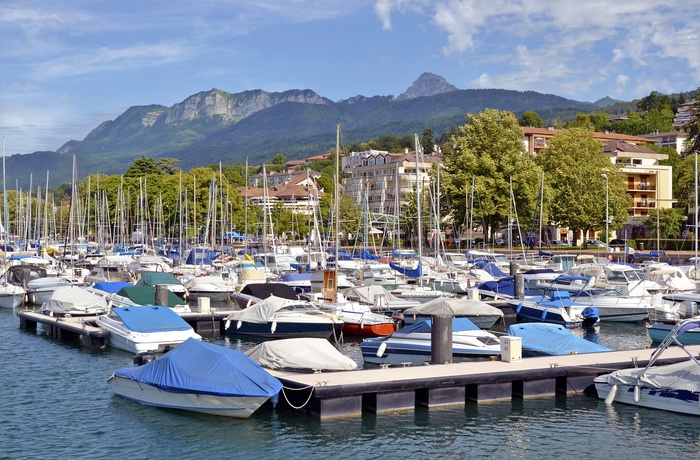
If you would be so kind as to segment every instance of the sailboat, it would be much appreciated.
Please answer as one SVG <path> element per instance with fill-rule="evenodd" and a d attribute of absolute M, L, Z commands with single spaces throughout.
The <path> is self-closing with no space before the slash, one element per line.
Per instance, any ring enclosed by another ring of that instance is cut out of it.
<path fill-rule="evenodd" d="M 406 284 L 398 286 L 390 292 L 395 296 L 404 299 L 416 300 L 422 302 L 426 302 L 446 294 L 423 285 L 423 253 L 422 249 L 423 243 L 422 236 L 421 205 L 421 185 L 419 165 L 420 144 L 418 135 L 414 133 L 415 153 L 416 181 L 417 228 L 416 233 L 417 237 L 418 263 L 413 269 L 399 266 L 391 261 L 390 265 L 392 269 L 409 277 L 416 280 L 415 284 Z"/>

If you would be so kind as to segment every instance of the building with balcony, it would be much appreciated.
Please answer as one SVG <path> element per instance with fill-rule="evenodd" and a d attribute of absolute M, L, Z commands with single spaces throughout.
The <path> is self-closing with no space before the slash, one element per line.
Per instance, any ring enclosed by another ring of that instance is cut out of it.
<path fill-rule="evenodd" d="M 421 155 L 416 169 L 416 152 L 390 153 L 384 151 L 370 150 L 363 152 L 353 152 L 348 156 L 342 158 L 343 189 L 345 194 L 353 197 L 357 203 L 364 207 L 366 202 L 367 209 L 370 213 L 392 216 L 398 216 L 402 207 L 407 201 L 409 194 L 414 193 L 417 180 L 425 190 L 430 181 L 429 172 L 433 165 L 441 161 L 441 155 Z"/>

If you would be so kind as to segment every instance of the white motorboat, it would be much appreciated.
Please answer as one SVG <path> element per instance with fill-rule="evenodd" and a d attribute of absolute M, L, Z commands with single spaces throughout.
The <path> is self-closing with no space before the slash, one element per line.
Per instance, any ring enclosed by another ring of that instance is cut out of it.
<path fill-rule="evenodd" d="M 247 356 L 262 367 L 275 370 L 285 370 L 301 372 L 306 371 L 318 372 L 323 371 L 341 371 L 356 370 L 358 366 L 356 362 L 344 355 L 327 340 L 319 338 L 290 338 L 263 342 L 245 352 Z"/>
<path fill-rule="evenodd" d="M 247 418 L 263 404 L 271 398 L 275 399 L 282 388 L 281 383 L 240 351 L 227 348 L 193 339 L 188 339 L 176 348 L 141 366 L 117 369 L 108 381 L 116 395 L 144 404 L 164 408 L 184 410 L 215 415 L 242 418 Z"/>
<path fill-rule="evenodd" d="M 48 298 L 41 307 L 40 312 L 54 316 L 94 316 L 104 314 L 110 311 L 110 306 L 104 297 L 88 291 L 81 287 L 68 285 L 59 287 L 53 290 Z"/>
<path fill-rule="evenodd" d="M 224 279 L 220 276 L 196 276 L 185 281 L 184 286 L 187 292 L 188 299 L 197 299 L 201 297 L 207 297 L 213 302 L 224 302 L 230 300 L 230 294 L 235 291 L 235 283 L 229 281 Z"/>
<path fill-rule="evenodd" d="M 45 277 L 30 280 L 27 285 L 27 297 L 28 303 L 35 305 L 42 305 L 49 301 L 56 289 L 63 287 L 68 287 L 72 286 L 71 280 L 61 277 Z"/>
<path fill-rule="evenodd" d="M 431 321 L 421 321 L 394 332 L 391 336 L 364 339 L 361 348 L 364 361 L 368 363 L 379 364 L 385 364 L 397 366 L 408 364 L 417 365 L 430 361 L 432 352 Z M 480 329 L 466 318 L 454 318 L 452 325 L 452 356 L 455 361 L 478 358 L 487 358 L 501 354 L 500 339 L 492 333 Z"/>
<path fill-rule="evenodd" d="M 606 404 L 617 402 L 644 407 L 700 416 L 700 363 L 691 350 L 684 347 L 680 339 L 683 335 L 700 327 L 700 318 L 691 318 L 682 321 L 675 326 L 660 345 L 653 352 L 647 365 L 643 368 L 622 369 L 593 379 L 599 399 L 604 399 Z M 689 355 L 689 360 L 667 365 L 655 365 L 664 351 L 670 346 L 676 344 Z"/>
<path fill-rule="evenodd" d="M 164 352 L 180 344 L 189 338 L 201 339 L 200 335 L 172 309 L 162 306 L 130 306 L 113 308 L 109 313 L 98 317 L 97 324 L 110 332 L 109 341 L 110 345 L 116 348 L 136 354 L 144 352 Z"/>
<path fill-rule="evenodd" d="M 0 308 L 8 308 L 12 309 L 20 306 L 23 304 L 26 292 L 23 287 L 16 285 L 4 282 L 4 276 L 3 280 L 0 284 Z"/>
<path fill-rule="evenodd" d="M 239 311 L 232 312 L 226 319 L 226 332 L 270 338 L 318 337 L 325 338 L 338 337 L 344 324 L 342 320 L 329 313 L 321 311 L 318 307 L 307 301 L 280 298 L 274 295 L 270 296 Z"/>

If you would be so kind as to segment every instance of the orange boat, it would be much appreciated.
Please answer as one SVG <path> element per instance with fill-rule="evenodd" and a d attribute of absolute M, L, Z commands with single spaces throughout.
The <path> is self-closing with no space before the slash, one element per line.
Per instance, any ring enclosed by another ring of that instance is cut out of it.
<path fill-rule="evenodd" d="M 383 315 L 376 314 L 379 316 L 383 316 L 387 319 L 382 322 L 370 323 L 372 322 L 349 322 L 346 318 L 342 329 L 342 333 L 349 336 L 368 337 L 374 337 L 391 335 L 392 333 L 396 331 L 396 323 L 390 318 Z"/>

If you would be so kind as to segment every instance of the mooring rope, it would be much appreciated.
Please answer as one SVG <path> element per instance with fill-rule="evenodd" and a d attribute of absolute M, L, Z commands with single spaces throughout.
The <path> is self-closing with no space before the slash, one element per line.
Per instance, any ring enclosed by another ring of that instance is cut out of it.
<path fill-rule="evenodd" d="M 309 385 L 301 388 L 282 387 L 282 394 L 284 397 L 287 404 L 292 408 L 296 410 L 300 410 L 308 404 L 313 394 L 314 385 Z M 305 390 L 310 388 L 311 390 L 307 399 L 301 406 L 294 406 L 289 400 L 286 394 L 285 390 L 296 391 Z"/>

